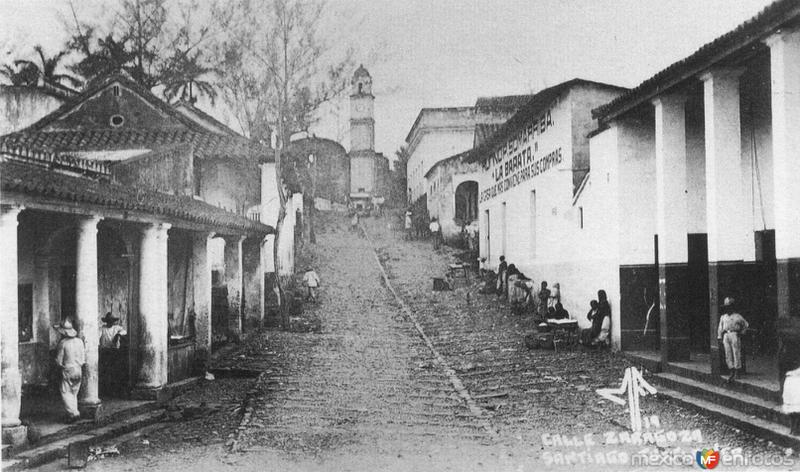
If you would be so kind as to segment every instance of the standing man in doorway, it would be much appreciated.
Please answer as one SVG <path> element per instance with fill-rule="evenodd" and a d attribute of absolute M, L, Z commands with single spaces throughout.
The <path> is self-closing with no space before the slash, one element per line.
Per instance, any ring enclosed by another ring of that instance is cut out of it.
<path fill-rule="evenodd" d="M 726 363 L 731 373 L 728 382 L 731 382 L 737 378 L 742 367 L 741 359 L 742 357 L 740 336 L 749 326 L 748 322 L 744 319 L 742 315 L 735 311 L 735 302 L 733 298 L 726 297 L 723 302 L 723 314 L 720 316 L 718 328 L 718 340 L 722 341 L 724 348 Z"/>

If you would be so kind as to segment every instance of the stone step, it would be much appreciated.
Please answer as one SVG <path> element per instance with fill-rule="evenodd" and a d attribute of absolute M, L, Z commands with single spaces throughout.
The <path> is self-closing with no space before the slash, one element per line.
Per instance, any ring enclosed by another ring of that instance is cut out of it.
<path fill-rule="evenodd" d="M 755 416 L 768 421 L 786 426 L 790 426 L 790 419 L 788 415 L 782 412 L 780 404 L 769 399 L 732 390 L 726 387 L 714 385 L 671 373 L 664 373 L 656 374 L 651 377 L 654 382 L 667 388 L 722 405 L 737 410 L 746 415 Z"/>
<path fill-rule="evenodd" d="M 750 416 L 732 408 L 688 394 L 667 388 L 660 387 L 657 396 L 668 399 L 682 406 L 716 418 L 726 423 L 763 439 L 769 440 L 777 444 L 795 449 L 800 448 L 800 436 L 792 435 L 788 427 L 762 418 Z"/>
<path fill-rule="evenodd" d="M 727 385 L 731 389 L 741 393 L 758 397 L 775 402 L 781 402 L 780 391 L 736 380 Z M 667 363 L 663 368 L 662 372 L 676 374 L 682 377 L 694 379 L 712 385 L 719 383 L 722 378 L 721 376 L 677 365 L 673 363 Z"/>
<path fill-rule="evenodd" d="M 2 462 L 2 470 L 9 472 L 35 467 L 66 457 L 68 446 L 77 443 L 85 443 L 88 448 L 109 439 L 117 437 L 158 422 L 163 418 L 163 411 L 159 409 L 132 416 L 113 423 L 60 439 L 18 453 L 9 459 Z"/>

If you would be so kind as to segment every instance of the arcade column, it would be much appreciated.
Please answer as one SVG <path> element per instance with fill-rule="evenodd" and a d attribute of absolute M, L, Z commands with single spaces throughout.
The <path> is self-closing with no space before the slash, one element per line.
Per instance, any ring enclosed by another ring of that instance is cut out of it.
<path fill-rule="evenodd" d="M 154 399 L 168 382 L 168 233 L 170 225 L 157 223 L 146 226 L 142 231 L 140 249 L 139 297 L 140 353 L 140 366 L 138 378 L 133 394 L 133 398 Z"/>
<path fill-rule="evenodd" d="M 659 264 L 660 355 L 663 362 L 688 360 L 690 347 L 689 331 L 690 327 L 689 309 L 687 305 L 688 277 L 687 209 L 685 96 L 680 93 L 657 97 L 653 102 L 655 110 L 656 205 Z"/>
<path fill-rule="evenodd" d="M 0 243 L 4 249 L 0 253 L 0 263 L 4 269 L 0 271 L 0 320 L 2 324 L 0 331 L 0 349 L 2 400 L 2 443 L 14 446 L 24 445 L 27 441 L 27 427 L 21 424 L 20 419 L 22 384 L 19 366 L 18 309 L 18 218 L 21 208 L 3 205 L 0 208 Z"/>
<path fill-rule="evenodd" d="M 212 290 L 211 267 L 209 263 L 209 243 L 214 234 L 204 233 L 195 233 L 192 240 L 192 265 L 195 323 L 195 334 L 197 345 L 198 357 L 206 360 L 211 353 L 212 335 Z"/>
<path fill-rule="evenodd" d="M 225 270 L 225 281 L 228 293 L 228 326 L 231 332 L 238 335 L 242 334 L 242 314 L 244 295 L 242 245 L 244 238 L 240 236 L 225 236 L 224 258 Z"/>
<path fill-rule="evenodd" d="M 743 69 L 713 69 L 701 75 L 704 87 L 707 221 L 709 266 L 710 348 L 712 373 L 720 373 L 719 347 L 716 337 L 720 308 L 725 297 L 733 297 L 740 303 L 747 301 L 746 296 L 760 280 L 760 265 L 755 263 L 755 247 L 750 203 L 746 194 L 749 184 L 742 166 L 739 79 Z"/>
<path fill-rule="evenodd" d="M 774 205 L 777 272 L 779 353 L 778 358 L 781 385 L 786 372 L 800 367 L 800 211 L 800 187 L 796 184 L 800 174 L 800 78 L 800 31 L 792 30 L 776 34 L 765 40 L 770 49 L 774 192 Z"/>
<path fill-rule="evenodd" d="M 80 335 L 84 342 L 86 351 L 86 365 L 83 371 L 83 377 L 79 397 L 79 409 L 82 417 L 93 419 L 97 417 L 101 404 L 99 392 L 99 321 L 98 302 L 99 298 L 98 277 L 98 246 L 97 242 L 98 224 L 102 218 L 94 216 L 81 219 L 78 223 L 76 251 L 76 281 L 75 308 L 77 327 Z"/>

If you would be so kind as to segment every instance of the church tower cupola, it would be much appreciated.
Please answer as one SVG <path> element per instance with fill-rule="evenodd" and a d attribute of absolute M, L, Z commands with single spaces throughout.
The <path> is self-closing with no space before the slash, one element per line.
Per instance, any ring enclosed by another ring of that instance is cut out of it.
<path fill-rule="evenodd" d="M 372 95 L 372 79 L 368 71 L 362 64 L 354 73 L 351 83 L 351 96 L 366 95 Z"/>

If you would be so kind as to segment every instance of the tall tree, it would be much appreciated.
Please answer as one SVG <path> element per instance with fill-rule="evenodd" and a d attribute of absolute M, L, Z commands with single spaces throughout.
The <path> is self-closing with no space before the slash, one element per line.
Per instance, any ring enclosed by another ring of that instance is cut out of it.
<path fill-rule="evenodd" d="M 272 133 L 275 151 L 276 183 L 282 182 L 284 174 L 283 150 L 294 132 L 308 129 L 317 107 L 342 93 L 347 87 L 347 76 L 352 67 L 351 50 L 337 50 L 322 35 L 325 6 L 321 1 L 293 0 L 271 0 L 263 2 L 240 0 L 236 5 L 237 14 L 228 26 L 231 35 L 222 43 L 219 52 L 224 60 L 222 76 L 226 96 L 246 133 L 253 138 L 264 141 Z M 275 260 L 277 274 L 281 270 L 277 242 L 282 230 L 287 197 L 278 184 L 280 207 L 276 229 Z"/>
<path fill-rule="evenodd" d="M 50 84 L 65 85 L 65 83 L 72 87 L 79 87 L 83 84 L 81 80 L 69 74 L 61 72 L 61 63 L 63 58 L 70 52 L 66 50 L 59 52 L 53 56 L 48 57 L 45 53 L 41 45 L 35 45 L 34 50 L 38 56 L 38 61 L 22 59 L 14 61 L 15 65 L 28 74 L 35 74 L 42 82 Z"/>
<path fill-rule="evenodd" d="M 406 146 L 401 146 L 395 153 L 396 157 L 391 175 L 391 196 L 393 205 L 400 207 L 404 206 L 408 204 L 407 198 L 407 166 L 410 155 Z"/>
<path fill-rule="evenodd" d="M 83 56 L 72 69 L 88 79 L 124 69 L 136 82 L 148 88 L 162 86 L 165 98 L 170 99 L 182 96 L 193 98 L 195 93 L 213 98 L 217 95 L 213 79 L 216 65 L 210 61 L 211 56 L 207 54 L 211 38 L 222 33 L 222 23 L 232 15 L 232 10 L 218 6 L 216 0 L 204 1 L 194 0 L 121 0 L 111 20 L 103 24 L 95 24 L 81 18 L 72 1 L 73 23 L 69 25 L 71 37 L 67 47 Z"/>

